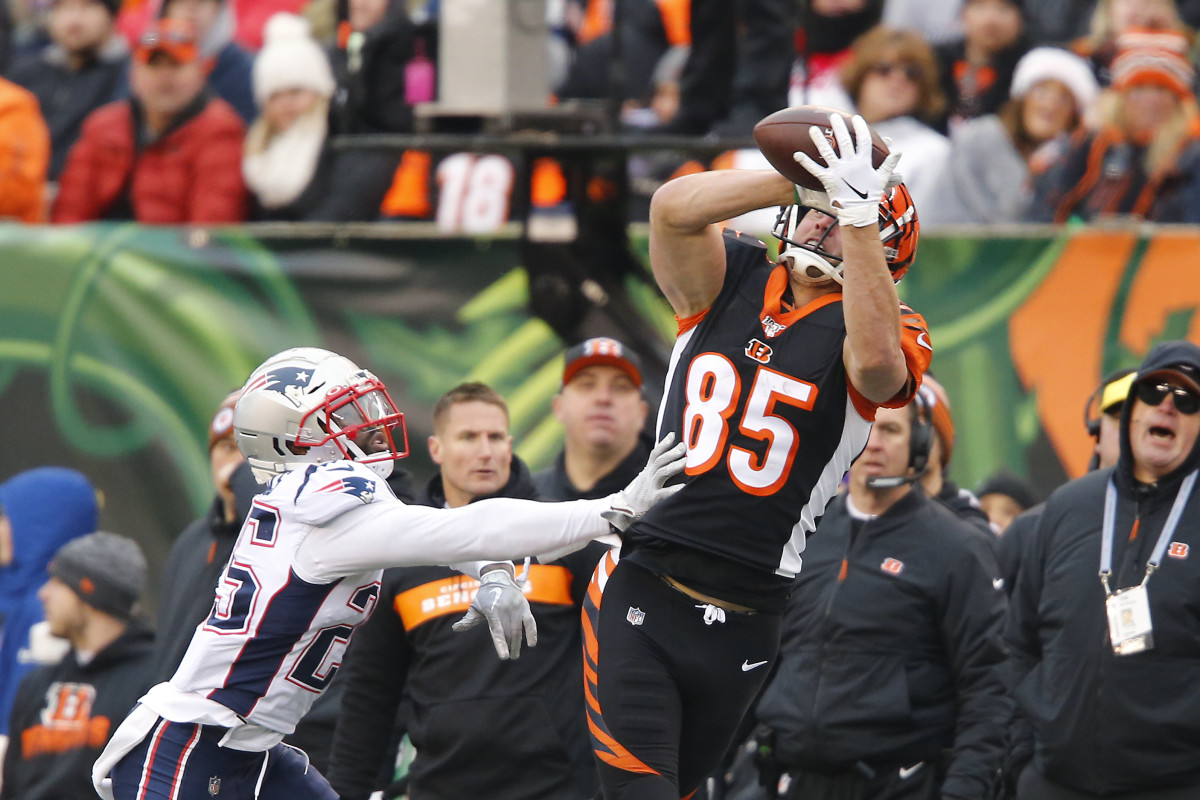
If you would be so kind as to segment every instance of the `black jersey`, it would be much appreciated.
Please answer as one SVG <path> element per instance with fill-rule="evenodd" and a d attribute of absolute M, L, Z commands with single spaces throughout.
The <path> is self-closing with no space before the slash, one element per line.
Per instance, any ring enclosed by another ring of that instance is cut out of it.
<path fill-rule="evenodd" d="M 761 608 L 765 598 L 781 599 L 800 568 L 805 536 L 813 531 L 851 463 L 865 445 L 877 406 L 850 386 L 842 357 L 846 334 L 840 293 L 827 294 L 795 310 L 786 309 L 787 271 L 769 261 L 764 244 L 752 238 L 726 232 L 726 276 L 718 297 L 707 311 L 681 322 L 657 422 L 659 438 L 670 431 L 687 443 L 686 488 L 650 509 L 630 530 L 628 556 L 637 563 L 668 574 L 717 597 Z M 885 405 L 906 405 L 932 355 L 924 320 L 905 306 L 902 310 L 904 352 L 912 379 L 906 390 Z"/>

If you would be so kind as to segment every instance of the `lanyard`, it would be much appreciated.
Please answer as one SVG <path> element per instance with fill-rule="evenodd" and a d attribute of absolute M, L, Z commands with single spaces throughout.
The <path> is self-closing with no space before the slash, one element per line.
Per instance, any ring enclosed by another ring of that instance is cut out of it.
<path fill-rule="evenodd" d="M 1197 479 L 1198 470 L 1187 475 L 1181 484 L 1167 519 L 1147 563 L 1141 585 L 1145 585 L 1153 573 L 1158 567 L 1168 544 L 1175 531 Z M 1102 535 L 1102 545 L 1099 575 L 1107 597 L 1112 595 L 1109 579 L 1112 572 L 1112 554 L 1117 498 L 1114 480 L 1110 478 L 1106 489 Z"/>

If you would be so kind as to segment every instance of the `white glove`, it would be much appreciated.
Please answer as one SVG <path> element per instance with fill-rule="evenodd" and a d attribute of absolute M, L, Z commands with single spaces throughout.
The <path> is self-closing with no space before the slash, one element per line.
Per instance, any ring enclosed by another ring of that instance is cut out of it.
<path fill-rule="evenodd" d="M 811 139 L 828 166 L 822 166 L 802 151 L 795 152 L 792 158 L 820 181 L 837 213 L 839 224 L 860 227 L 878 225 L 879 207 L 885 189 L 901 155 L 899 151 L 892 150 L 877 170 L 872 165 L 872 138 L 866 122 L 859 114 L 852 118 L 856 136 L 852 140 L 841 114 L 831 113 L 830 124 L 841 155 L 836 154 L 819 129 L 814 126 L 809 129 Z"/>
<path fill-rule="evenodd" d="M 528 567 L 520 579 L 515 579 L 507 566 L 501 566 L 483 574 L 480 579 L 480 587 L 466 614 L 452 626 L 452 630 L 459 632 L 471 629 L 486 619 L 497 654 L 501 660 L 515 660 L 519 657 L 523 634 L 531 648 L 537 645 L 537 630 L 536 623 L 522 589 L 528 574 Z"/>
<path fill-rule="evenodd" d="M 674 446 L 674 433 L 668 433 L 651 451 L 647 464 L 639 474 L 621 491 L 609 496 L 610 509 L 601 513 L 602 517 L 618 530 L 623 532 L 657 503 L 682 488 L 682 484 L 671 486 L 664 486 L 668 480 L 684 470 L 686 458 L 686 447 L 682 442 Z"/>

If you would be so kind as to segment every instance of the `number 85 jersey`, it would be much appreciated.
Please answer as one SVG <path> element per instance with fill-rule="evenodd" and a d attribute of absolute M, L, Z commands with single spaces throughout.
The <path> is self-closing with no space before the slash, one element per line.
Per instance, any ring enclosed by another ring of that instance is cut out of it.
<path fill-rule="evenodd" d="M 792 311 L 783 302 L 788 283 L 787 268 L 772 264 L 761 241 L 726 231 L 726 274 L 722 289 L 710 309 L 680 322 L 658 419 L 658 437 L 670 431 L 687 444 L 686 487 L 650 510 L 634 528 L 634 535 L 657 538 L 790 580 L 799 572 L 805 535 L 812 532 L 852 461 L 865 446 L 877 406 L 850 386 L 842 357 L 846 333 L 840 292 L 828 294 Z M 906 389 L 884 405 L 898 408 L 908 403 L 932 357 L 926 324 L 920 316 L 902 304 L 902 345 L 910 376 Z"/>

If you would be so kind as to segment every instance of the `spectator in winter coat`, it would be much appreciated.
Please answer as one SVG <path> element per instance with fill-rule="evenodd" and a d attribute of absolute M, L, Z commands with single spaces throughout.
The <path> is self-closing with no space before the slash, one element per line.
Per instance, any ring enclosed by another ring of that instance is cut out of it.
<path fill-rule="evenodd" d="M 20 679 L 34 666 L 22 652 L 28 648 L 30 627 L 43 619 L 43 610 L 36 593 L 47 578 L 46 566 L 61 545 L 95 530 L 98 511 L 96 492 L 85 476 L 75 471 L 58 467 L 40 467 L 17 474 L 0 485 L 0 735 L 7 735 L 10 712 Z"/>
<path fill-rule="evenodd" d="M 1032 761 L 1017 781 L 1016 800 L 1085 800 L 1116 796 L 1141 800 L 1188 800 L 1200 796 L 1200 687 L 1194 678 L 1200 668 L 1200 583 L 1195 549 L 1200 547 L 1200 497 L 1194 486 L 1200 462 L 1200 347 L 1184 340 L 1156 344 L 1140 364 L 1120 418 L 1120 454 L 1115 467 L 1098 469 L 1055 490 L 1043 508 L 1028 556 L 1023 555 L 1006 635 L 1011 645 L 1018 705 L 1034 726 Z"/>
<path fill-rule="evenodd" d="M 1087 222 L 1106 217 L 1122 217 L 1162 222 L 1200 223 L 1200 114 L 1193 91 L 1194 71 L 1186 57 L 1186 39 L 1178 33 L 1132 32 L 1121 36 L 1119 53 L 1112 63 L 1113 91 L 1103 99 L 1098 114 L 1099 130 L 1078 133 L 1068 153 L 1036 182 L 1036 196 L 1029 215 L 1033 220 L 1061 223 L 1075 216 Z"/>
<path fill-rule="evenodd" d="M 348 15 L 331 58 L 338 90 L 331 112 L 331 126 L 335 134 L 407 132 L 412 131 L 413 111 L 406 98 L 405 68 L 415 51 L 413 22 L 409 19 L 404 0 L 348 0 Z"/>
<path fill-rule="evenodd" d="M 901 173 L 917 207 L 922 209 L 930 203 L 933 184 L 943 170 L 949 150 L 949 140 L 930 125 L 938 125 L 945 111 L 946 100 L 939 83 L 939 68 L 932 48 L 916 33 L 877 26 L 854 41 L 851 57 L 842 68 L 842 82 L 856 109 L 879 135 L 890 138 L 895 148 L 904 154 L 897 171 Z"/>
<path fill-rule="evenodd" d="M 257 110 L 251 88 L 251 76 L 253 57 L 234 40 L 236 18 L 227 0 L 166 0 L 162 9 L 164 17 L 184 21 L 193 26 L 202 58 L 210 62 L 208 86 L 221 98 L 234 108 L 247 125 L 254 120 Z"/>
<path fill-rule="evenodd" d="M 99 531 L 66 543 L 55 555 L 49 567 L 49 578 L 38 592 L 51 633 L 70 642 L 70 649 L 59 663 L 40 667 L 25 677 L 11 717 L 12 740 L 4 759 L 2 800 L 56 800 L 94 796 L 90 770 L 116 726 L 151 684 L 150 655 L 153 633 L 134 616 L 136 602 L 145 584 L 146 562 L 138 545 L 126 537 Z"/>
<path fill-rule="evenodd" d="M 95 109 L 126 96 L 128 92 L 127 72 L 129 63 L 129 51 L 124 39 L 114 32 L 114 20 L 119 4 L 116 0 L 57 0 L 50 6 L 46 26 L 52 41 L 40 51 L 16 61 L 8 72 L 8 77 L 34 94 L 50 132 L 51 154 L 48 177 L 50 181 L 57 181 L 71 147 L 79 136 L 84 119 Z"/>
<path fill-rule="evenodd" d="M 966 121 L 987 114 L 995 113 L 1007 99 L 1015 65 L 1026 49 L 1023 37 L 1023 23 L 1019 0 L 967 0 L 962 7 L 963 35 L 961 39 L 938 47 L 937 53 L 943 90 L 948 102 L 946 125 L 941 129 L 952 134 Z"/>
<path fill-rule="evenodd" d="M 15 219 L 30 223 L 44 222 L 46 214 L 46 178 L 51 146 L 50 135 L 33 94 L 16 84 L 0 77 L 0 219 Z"/>
<path fill-rule="evenodd" d="M 336 86 L 327 58 L 309 34 L 309 24 L 302 17 L 280 13 L 266 25 L 266 41 L 254 64 L 254 92 L 263 112 L 248 131 L 241 169 L 252 200 L 252 220 L 320 221 L 368 221 L 376 218 L 398 159 L 391 153 L 362 150 L 334 151 L 329 145 L 329 108 Z"/>
<path fill-rule="evenodd" d="M 1018 62 L 1011 88 L 1011 99 L 996 113 L 969 120 L 953 133 L 947 166 L 937 182 L 930 202 L 921 209 L 923 224 L 977 223 L 1016 223 L 1025 218 L 1034 196 L 1034 180 L 1060 159 L 1068 147 L 1070 137 L 1090 115 L 1099 90 L 1088 63 L 1067 50 L 1047 47 L 1033 49 Z"/>
<path fill-rule="evenodd" d="M 149 27 L 139 43 L 131 69 L 132 98 L 99 108 L 85 120 L 83 131 L 68 157 L 52 212 L 52 222 L 70 223 L 97 220 L 132 220 L 149 224 L 230 223 L 244 220 L 246 200 L 241 171 L 243 124 L 233 109 L 221 99 L 211 96 L 206 87 L 206 70 L 190 25 L 173 20 L 162 20 Z"/>

